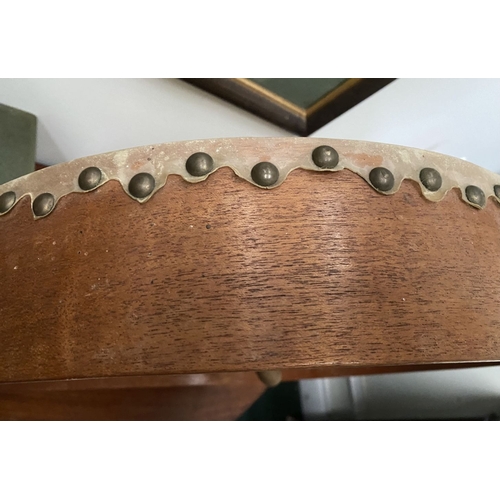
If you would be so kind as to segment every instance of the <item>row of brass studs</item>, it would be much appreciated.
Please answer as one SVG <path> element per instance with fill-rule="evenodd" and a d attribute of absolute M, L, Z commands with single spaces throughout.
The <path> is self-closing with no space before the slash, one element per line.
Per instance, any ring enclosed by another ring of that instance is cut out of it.
<path fill-rule="evenodd" d="M 134 198 L 143 199 L 150 195 L 153 191 L 155 186 L 155 179 L 150 173 L 138 173 L 130 181 L 128 187 L 129 192 Z M 96 167 L 89 167 L 81 172 L 78 180 L 79 186 L 82 190 L 87 191 L 95 188 L 102 182 L 102 172 Z"/>
<path fill-rule="evenodd" d="M 253 167 L 251 173 L 252 180 L 260 186 L 267 187 L 274 185 L 279 180 L 279 170 L 274 164 L 267 162 L 261 162 Z M 205 176 L 213 170 L 213 159 L 206 153 L 198 152 L 189 157 L 186 163 L 186 169 L 192 176 Z M 323 169 L 334 169 L 339 163 L 339 154 L 334 148 L 325 145 L 315 148 L 312 153 L 312 159 L 316 166 Z M 369 172 L 369 180 L 373 187 L 382 192 L 387 192 L 393 189 L 395 181 L 394 176 L 391 171 L 383 167 L 376 167 Z M 422 184 L 428 191 L 435 192 L 442 187 L 442 178 L 439 172 L 432 168 L 424 168 L 419 172 L 419 177 Z M 478 206 L 484 207 L 486 203 L 485 193 L 478 186 L 468 185 L 464 191 L 469 202 Z M 500 185 L 494 185 L 495 196 L 500 200 Z"/>
<path fill-rule="evenodd" d="M 382 167 L 378 167 L 371 170 L 369 177 L 371 183 L 375 189 L 384 192 L 390 191 L 394 186 L 394 175 L 387 169 Z M 438 171 L 432 168 L 425 168 L 420 171 L 419 177 L 422 184 L 428 191 L 434 192 L 439 190 L 442 185 L 442 178 Z M 484 207 L 486 203 L 486 197 L 484 191 L 480 188 L 474 185 L 468 185 L 465 190 L 466 197 L 469 202 L 480 207 Z M 495 195 L 500 201 L 500 185 L 494 185 L 494 191 Z"/>
<path fill-rule="evenodd" d="M 279 170 L 275 165 L 269 162 L 260 162 L 251 169 L 251 178 L 258 186 L 269 187 L 275 184 L 279 178 Z M 155 187 L 155 179 L 150 173 L 138 173 L 130 181 L 128 186 L 129 194 L 138 199 L 144 199 L 152 193 Z M 212 157 L 206 153 L 199 152 L 190 156 L 186 162 L 186 169 L 189 174 L 195 177 L 207 176 L 214 168 L 214 163 Z M 312 153 L 312 159 L 315 165 L 322 169 L 333 169 L 339 164 L 339 155 L 334 148 L 324 145 L 314 149 Z M 395 181 L 394 176 L 391 171 L 383 167 L 376 167 L 369 172 L 369 181 L 375 189 L 381 192 L 387 192 L 393 189 Z M 92 190 L 99 186 L 103 180 L 102 171 L 97 167 L 93 166 L 87 168 L 80 173 L 78 180 L 79 187 L 84 191 Z M 442 178 L 439 172 L 432 168 L 423 168 L 419 174 L 420 181 L 426 190 L 433 192 L 438 191 L 442 185 Z M 46 216 L 52 211 L 55 205 L 55 197 L 49 193 L 42 193 L 33 200 L 33 211 L 36 217 Z M 478 186 L 470 185 L 464 190 L 469 203 L 482 207 L 486 205 L 486 195 Z M 14 204 L 16 200 L 16 195 L 12 190 L 0 195 L 0 214 L 6 213 Z M 500 185 L 494 185 L 495 196 L 500 200 Z"/>

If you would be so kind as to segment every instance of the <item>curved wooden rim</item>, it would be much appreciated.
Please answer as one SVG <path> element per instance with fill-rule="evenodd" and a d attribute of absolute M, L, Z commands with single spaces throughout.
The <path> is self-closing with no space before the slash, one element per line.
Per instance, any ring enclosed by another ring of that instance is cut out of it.
<path fill-rule="evenodd" d="M 186 182 L 180 175 L 170 175 L 145 205 L 123 194 L 123 185 L 113 180 L 90 192 L 61 197 L 52 214 L 34 221 L 29 197 L 21 198 L 14 208 L 0 218 L 0 318 L 0 382 L 139 375 L 218 372 L 343 365 L 388 365 L 498 361 L 500 357 L 500 310 L 497 305 L 500 240 L 499 235 L 500 212 L 494 202 L 479 211 L 462 202 L 463 192 L 453 188 L 435 204 L 415 181 L 400 183 L 392 196 L 384 196 L 367 186 L 363 176 L 347 167 L 331 174 L 305 167 L 293 171 L 279 189 L 258 189 L 226 168 L 220 168 L 201 182 Z M 225 141 L 246 145 L 246 164 L 283 158 L 275 164 L 293 166 L 322 140 L 275 140 L 251 139 Z M 388 167 L 401 152 L 399 147 L 383 146 L 379 155 L 358 156 L 337 146 L 342 158 L 357 162 L 359 170 L 372 168 L 375 162 Z M 43 180 L 60 178 L 63 187 L 74 181 L 75 173 L 95 162 L 95 157 L 47 169 Z M 127 154 L 133 162 L 123 170 L 137 172 L 150 162 L 147 147 Z M 433 167 L 442 169 L 444 179 L 451 160 L 430 154 Z M 417 172 L 423 161 L 418 155 L 410 158 L 408 171 Z"/>

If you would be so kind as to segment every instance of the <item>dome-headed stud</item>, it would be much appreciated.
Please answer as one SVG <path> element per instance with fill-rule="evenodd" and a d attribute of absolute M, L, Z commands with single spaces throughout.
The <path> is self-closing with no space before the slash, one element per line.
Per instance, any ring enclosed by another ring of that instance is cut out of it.
<path fill-rule="evenodd" d="M 16 196 L 15 192 L 11 191 L 8 191 L 0 195 L 0 214 L 4 214 L 5 213 L 13 206 L 16 200 Z"/>
<path fill-rule="evenodd" d="M 423 168 L 420 172 L 419 176 L 422 184 L 426 189 L 432 192 L 438 191 L 442 185 L 442 179 L 440 173 L 436 170 L 432 168 Z"/>
<path fill-rule="evenodd" d="M 186 162 L 186 169 L 190 175 L 198 177 L 204 176 L 210 173 L 213 169 L 213 160 L 211 156 L 207 154 L 202 152 L 198 152 L 190 156 Z"/>
<path fill-rule="evenodd" d="M 33 213 L 38 217 L 42 217 L 48 215 L 53 209 L 55 205 L 55 199 L 53 195 L 49 193 L 43 193 L 38 195 L 33 202 L 33 207 L 32 205 Z"/>
<path fill-rule="evenodd" d="M 102 173 L 100 169 L 96 167 L 92 166 L 85 169 L 79 174 L 78 183 L 81 190 L 87 191 L 93 189 L 99 185 L 101 181 L 102 177 Z"/>
<path fill-rule="evenodd" d="M 132 196 L 136 198 L 141 199 L 145 198 L 151 194 L 154 189 L 155 185 L 155 179 L 151 174 L 143 172 L 135 175 L 129 182 L 129 191 Z"/>
<path fill-rule="evenodd" d="M 318 168 L 327 169 L 331 169 L 335 168 L 338 164 L 339 160 L 339 156 L 336 150 L 329 146 L 324 145 L 318 147 L 313 150 L 312 157 L 313 161 Z"/>
<path fill-rule="evenodd" d="M 266 187 L 274 185 L 278 181 L 279 175 L 279 171 L 277 167 L 273 164 L 268 162 L 260 162 L 253 167 L 251 173 L 252 180 L 257 184 L 261 186 Z"/>
<path fill-rule="evenodd" d="M 370 171 L 369 179 L 374 188 L 380 191 L 385 192 L 390 191 L 394 186 L 394 177 L 391 171 L 383 167 L 376 167 Z"/>
<path fill-rule="evenodd" d="M 470 185 L 466 187 L 465 193 L 467 198 L 470 203 L 478 206 L 482 208 L 486 205 L 486 199 L 485 194 L 482 189 L 474 185 Z"/>

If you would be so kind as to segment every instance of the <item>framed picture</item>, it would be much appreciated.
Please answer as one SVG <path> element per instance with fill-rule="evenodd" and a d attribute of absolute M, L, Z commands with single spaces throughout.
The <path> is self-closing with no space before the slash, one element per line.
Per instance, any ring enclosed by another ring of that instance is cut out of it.
<path fill-rule="evenodd" d="M 226 100 L 300 136 L 307 136 L 395 80 L 394 78 L 333 78 L 329 79 L 285 78 L 208 78 L 206 79 L 182 79 L 187 82 Z"/>

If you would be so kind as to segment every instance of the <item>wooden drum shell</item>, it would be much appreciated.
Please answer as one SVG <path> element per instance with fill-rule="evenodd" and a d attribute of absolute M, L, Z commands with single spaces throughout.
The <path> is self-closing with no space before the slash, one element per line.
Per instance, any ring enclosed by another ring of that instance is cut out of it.
<path fill-rule="evenodd" d="M 120 183 L 113 179 L 89 193 L 73 192 L 61 198 L 50 216 L 34 220 L 29 196 L 0 218 L 0 382 L 137 375 L 197 373 L 356 365 L 365 366 L 496 361 L 500 359 L 500 258 L 500 206 L 490 198 L 482 211 L 463 202 L 459 189 L 451 189 L 439 203 L 427 200 L 415 180 L 404 180 L 396 193 L 386 196 L 373 189 L 364 179 L 352 171 L 324 172 L 296 169 L 276 189 L 259 189 L 223 166 L 201 182 L 191 183 L 174 174 L 146 203 L 140 204 L 125 193 Z"/>

